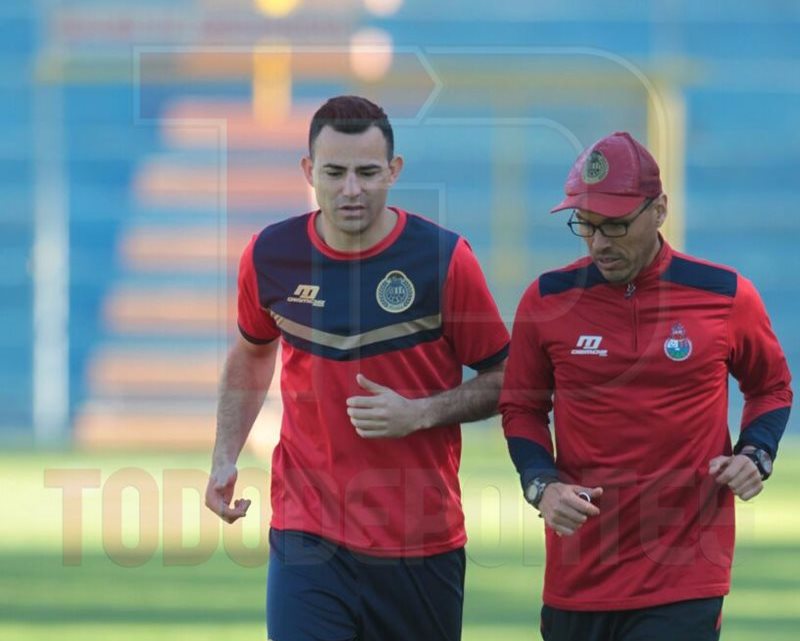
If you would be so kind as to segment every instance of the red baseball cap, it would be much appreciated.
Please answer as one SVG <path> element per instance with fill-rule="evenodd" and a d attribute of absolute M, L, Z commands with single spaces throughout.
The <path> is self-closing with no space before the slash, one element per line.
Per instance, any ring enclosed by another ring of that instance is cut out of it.
<path fill-rule="evenodd" d="M 627 132 L 616 132 L 594 143 L 579 156 L 569 173 L 565 186 L 566 198 L 552 209 L 551 213 L 567 209 L 577 208 L 608 217 L 622 217 L 632 212 L 647 199 L 660 195 L 662 190 L 659 168 L 651 153 Z"/>

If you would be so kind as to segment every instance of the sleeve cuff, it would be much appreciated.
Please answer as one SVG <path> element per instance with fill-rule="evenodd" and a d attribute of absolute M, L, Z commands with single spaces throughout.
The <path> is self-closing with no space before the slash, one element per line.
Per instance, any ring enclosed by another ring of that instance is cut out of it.
<path fill-rule="evenodd" d="M 773 461 L 776 457 L 779 443 L 788 422 L 790 411 L 790 407 L 785 407 L 767 412 L 759 416 L 743 429 L 734 448 L 734 453 L 738 454 L 745 446 L 750 445 L 765 450 Z"/>
<path fill-rule="evenodd" d="M 250 335 L 239 325 L 237 324 L 240 333 L 244 339 L 251 343 L 258 345 L 264 345 L 273 342 L 277 337 L 266 339 L 257 338 Z"/>
<path fill-rule="evenodd" d="M 498 352 L 487 358 L 468 365 L 472 370 L 480 371 L 498 364 L 507 358 L 509 351 L 509 343 L 506 343 Z"/>
<path fill-rule="evenodd" d="M 541 477 L 558 478 L 558 471 L 553 456 L 545 447 L 529 439 L 518 437 L 508 437 L 507 442 L 510 455 L 519 474 L 522 488 L 526 488 L 534 478 Z"/>

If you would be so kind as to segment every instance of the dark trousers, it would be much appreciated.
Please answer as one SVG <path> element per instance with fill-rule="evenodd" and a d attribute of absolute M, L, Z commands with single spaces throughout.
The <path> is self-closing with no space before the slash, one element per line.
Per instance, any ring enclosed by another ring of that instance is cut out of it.
<path fill-rule="evenodd" d="M 647 608 L 617 611 L 591 612 L 563 610 L 543 605 L 541 616 L 541 630 L 543 641 L 719 641 L 723 597 L 710 598 L 684 601 Z"/>
<path fill-rule="evenodd" d="M 461 637 L 465 565 L 464 548 L 428 557 L 394 558 L 374 557 L 355 553 L 325 539 L 304 532 L 271 530 L 267 593 L 267 628 L 270 641 L 458 641 Z"/>

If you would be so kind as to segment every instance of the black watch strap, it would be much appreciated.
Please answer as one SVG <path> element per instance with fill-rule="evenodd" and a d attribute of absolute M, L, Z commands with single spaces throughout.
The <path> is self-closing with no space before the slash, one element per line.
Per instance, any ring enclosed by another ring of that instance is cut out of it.
<path fill-rule="evenodd" d="M 749 458 L 755 465 L 763 481 L 769 478 L 772 472 L 772 460 L 768 453 L 762 449 L 755 449 L 753 450 L 743 451 L 740 453 Z"/>

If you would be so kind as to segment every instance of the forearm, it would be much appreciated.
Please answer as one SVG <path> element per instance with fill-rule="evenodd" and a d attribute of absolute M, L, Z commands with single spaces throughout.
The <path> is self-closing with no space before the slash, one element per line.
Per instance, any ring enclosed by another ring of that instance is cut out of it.
<path fill-rule="evenodd" d="M 427 428 L 443 425 L 473 421 L 487 418 L 497 413 L 497 408 L 500 391 L 502 385 L 504 364 L 501 364 L 482 372 L 474 378 L 450 390 L 419 400 L 421 404 L 422 427 Z"/>
<path fill-rule="evenodd" d="M 745 447 L 749 445 L 767 451 L 772 459 L 776 458 L 779 444 L 789 419 L 790 407 L 786 406 L 765 412 L 754 419 L 742 428 L 738 441 L 734 448 L 734 452 L 738 453 Z M 744 410 L 747 411 L 747 403 Z"/>
<path fill-rule="evenodd" d="M 507 437 L 507 444 L 510 456 L 520 477 L 521 487 L 526 488 L 535 477 L 547 477 L 558 478 L 558 473 L 551 446 L 544 446 L 535 441 L 520 437 Z"/>
<path fill-rule="evenodd" d="M 245 443 L 254 422 L 262 406 L 273 375 L 277 345 L 261 346 L 257 348 L 244 345 L 240 342 L 230 352 L 225 364 L 219 391 L 216 440 L 213 456 L 213 466 L 219 467 L 236 461 Z"/>
<path fill-rule="evenodd" d="M 549 423 L 549 413 L 552 408 L 552 388 L 548 378 L 530 378 L 531 368 L 524 369 L 525 378 L 519 378 L 520 368 L 515 371 L 509 368 L 506 374 L 500 405 L 504 433 L 507 440 L 509 452 L 520 477 L 523 489 L 536 477 L 558 477 L 554 457 L 554 451 Z"/>

